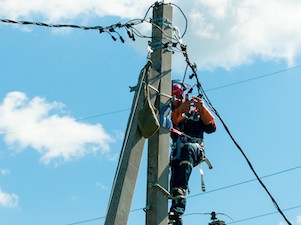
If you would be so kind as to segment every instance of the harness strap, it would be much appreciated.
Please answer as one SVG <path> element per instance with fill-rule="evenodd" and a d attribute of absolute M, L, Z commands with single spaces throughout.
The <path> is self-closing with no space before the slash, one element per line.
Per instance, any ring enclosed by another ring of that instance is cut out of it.
<path fill-rule="evenodd" d="M 193 137 L 182 132 L 172 127 L 171 126 L 170 131 L 181 136 L 187 137 L 187 138 L 191 139 L 195 139 L 195 137 Z"/>
<path fill-rule="evenodd" d="M 200 165 L 199 171 L 201 175 L 201 179 L 202 191 L 205 192 L 206 190 L 204 179 L 204 173 L 201 162 Z"/>
<path fill-rule="evenodd" d="M 201 159 L 199 171 L 201 175 L 201 179 L 202 191 L 205 192 L 206 190 L 204 179 L 204 171 L 202 167 L 202 162 L 205 162 L 210 170 L 211 169 L 213 168 L 213 167 L 211 163 L 208 158 L 204 155 L 204 151 L 203 153 L 202 160 Z M 180 135 L 178 136 L 183 136 L 188 138 L 192 140 L 197 138 L 195 138 L 190 136 L 172 127 L 169 129 L 176 134 Z M 179 165 L 187 164 L 192 168 L 193 168 L 193 164 L 190 162 L 186 160 L 182 161 L 181 161 Z M 180 138 L 177 139 L 176 148 L 180 148 L 179 147 L 179 144 Z M 177 149 L 177 154 L 176 159 L 180 151 Z"/>
<path fill-rule="evenodd" d="M 200 162 L 200 166 L 199 171 L 201 175 L 201 179 L 202 191 L 205 192 L 206 190 L 204 179 L 204 173 L 202 165 L 202 162 L 205 162 L 210 170 L 211 169 L 213 168 L 211 163 L 208 158 L 207 158 L 204 156 L 201 163 Z"/>

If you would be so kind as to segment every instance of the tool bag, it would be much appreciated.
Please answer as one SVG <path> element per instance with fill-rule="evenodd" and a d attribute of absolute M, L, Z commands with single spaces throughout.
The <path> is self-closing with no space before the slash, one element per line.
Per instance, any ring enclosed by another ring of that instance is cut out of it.
<path fill-rule="evenodd" d="M 149 88 L 148 84 L 144 84 L 145 102 L 141 110 L 139 111 L 138 116 L 138 125 L 140 130 L 143 137 L 148 138 L 152 136 L 160 127 L 160 124 L 158 118 L 158 109 L 155 108 L 152 104 L 150 100 L 149 93 Z"/>

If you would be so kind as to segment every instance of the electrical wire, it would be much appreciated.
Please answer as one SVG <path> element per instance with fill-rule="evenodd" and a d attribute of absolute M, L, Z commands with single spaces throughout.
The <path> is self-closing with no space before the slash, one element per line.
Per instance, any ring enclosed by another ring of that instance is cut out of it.
<path fill-rule="evenodd" d="M 249 180 L 226 186 L 215 189 L 210 191 L 202 192 L 203 193 L 187 196 L 187 198 L 193 198 L 204 194 L 208 194 L 213 192 L 220 191 L 224 189 L 231 188 L 237 186 L 254 181 L 258 180 L 256 179 L 251 179 L 253 180 Z M 270 174 L 266 175 L 261 177 L 262 179 L 274 176 L 301 168 L 301 165 L 298 166 L 280 171 Z M 81 221 L 68 224 L 66 225 L 74 225 L 83 223 L 90 222 L 97 220 L 105 219 L 105 216 L 101 217 L 98 217 L 91 219 Z M 256 216 L 245 219 L 238 220 L 235 222 L 241 222 L 247 220 L 251 219 L 250 218 L 254 219 L 259 217 L 263 217 L 263 216 L 277 213 L 278 212 L 273 212 L 271 213 L 267 213 L 260 216 Z M 301 205 L 297 206 L 296 206 L 285 209 L 282 211 L 288 211 L 297 208 L 301 207 Z M 139 211 L 143 211 L 143 208 L 138 208 L 130 211 L 131 213 Z M 197 214 L 205 214 L 203 213 L 188 213 L 183 216 L 187 216 Z"/>
<path fill-rule="evenodd" d="M 78 25 L 62 24 L 49 24 L 41 22 L 37 22 L 23 21 L 19 21 L 8 19 L 0 19 L 0 22 L 5 23 L 15 24 L 24 25 L 34 25 L 47 27 L 60 28 L 74 28 L 86 30 L 102 30 L 106 28 L 102 26 L 82 26 Z"/>
<path fill-rule="evenodd" d="M 274 205 L 278 211 L 283 217 L 288 224 L 291 225 L 291 223 L 286 217 L 282 211 L 274 198 L 262 181 L 253 167 L 250 161 L 246 155 L 243 150 L 233 136 L 228 127 L 218 112 L 214 107 L 210 101 L 201 85 L 200 88 L 203 98 L 207 104 L 214 113 L 219 119 L 224 127 L 230 138 L 241 153 L 245 159 L 251 170 L 257 179 L 258 181 L 269 196 Z"/>
<path fill-rule="evenodd" d="M 124 39 L 120 34 L 120 33 L 116 31 L 117 27 L 119 29 L 124 28 L 127 32 L 128 36 L 135 42 L 135 35 L 138 37 L 151 39 L 156 37 L 152 36 L 148 36 L 143 34 L 136 28 L 133 26 L 147 22 L 151 24 L 161 31 L 164 36 L 165 37 L 161 37 L 173 44 L 173 41 L 178 42 L 176 39 L 166 34 L 163 29 L 150 19 L 149 22 L 146 18 L 149 10 L 160 3 L 156 2 L 149 7 L 143 19 L 133 19 L 123 24 L 120 22 L 113 24 L 109 26 L 86 26 L 67 24 L 50 24 L 42 22 L 23 21 L 19 21 L 8 19 L 0 19 L 0 22 L 5 23 L 23 25 L 33 25 L 46 27 L 57 28 L 75 28 L 85 30 L 98 30 L 100 34 L 103 33 L 108 33 L 115 42 L 117 39 L 112 33 L 117 34 L 119 39 L 122 43 L 126 43 Z M 185 30 L 182 36 L 182 38 L 185 34 L 187 29 L 187 19 L 180 7 L 175 4 L 170 4 L 176 7 L 180 10 L 183 15 L 185 19 Z M 162 44 L 161 48 L 166 48 L 170 49 L 172 46 Z"/>
<path fill-rule="evenodd" d="M 66 24 L 49 24 L 41 22 L 22 21 L 18 21 L 9 19 L 0 19 L 0 22 L 5 23 L 23 25 L 33 25 L 46 27 L 55 28 L 75 28 L 85 30 L 98 30 L 100 34 L 103 33 L 108 33 L 115 42 L 118 39 L 111 33 L 113 33 L 117 34 L 121 42 L 124 43 L 124 39 L 116 29 L 120 29 L 123 28 L 127 30 L 131 29 L 135 26 L 143 22 L 144 21 L 139 19 L 131 20 L 123 24 L 120 22 L 113 24 L 109 26 L 85 26 Z M 131 38 L 134 42 L 134 38 L 131 37 Z"/>
<path fill-rule="evenodd" d="M 21 130 L 16 130 L 5 132 L 0 132 L 0 135 L 15 134 L 13 133 L 27 132 L 32 130 L 43 129 L 48 128 L 46 127 L 61 126 L 63 124 L 68 123 L 71 121 L 66 121 L 68 122 L 64 122 L 58 123 L 52 126 L 37 126 L 29 128 L 19 129 Z M 128 107 L 127 109 L 123 109 L 110 112 L 99 114 L 91 116 L 83 117 L 79 118 L 75 118 L 72 122 L 78 121 L 82 121 L 92 119 L 101 117 L 116 114 L 131 110 Z"/>
<path fill-rule="evenodd" d="M 223 215 L 227 217 L 233 221 L 231 222 L 227 222 L 227 225 L 231 224 L 235 224 L 237 225 L 237 223 L 243 222 L 251 220 L 256 219 L 267 216 L 271 215 L 276 214 L 279 212 L 277 211 L 273 211 L 275 212 L 271 212 L 259 215 L 246 218 L 237 220 L 235 220 L 229 216 L 224 213 L 215 213 L 218 214 Z M 182 216 L 186 216 L 201 215 L 208 215 L 211 213 L 189 213 L 185 215 Z M 293 210 L 299 208 L 301 208 L 301 205 L 297 205 L 289 208 L 283 209 L 283 211 L 288 211 Z"/>
<path fill-rule="evenodd" d="M 259 215 L 246 218 L 237 220 L 233 220 L 231 217 L 232 222 L 228 222 L 227 225 L 235 223 L 236 224 L 238 223 L 247 221 L 256 219 L 267 216 L 275 214 L 279 213 L 277 212 L 279 211 L 276 211 L 272 212 Z M 105 219 L 105 216 L 101 217 L 98 217 L 91 219 L 81 221 L 68 224 L 66 225 L 74 225 L 86 223 L 98 220 Z M 290 207 L 285 209 L 282 210 L 284 211 L 290 211 L 296 209 L 301 208 L 301 205 L 297 205 L 297 206 Z M 207 215 L 210 213 L 188 213 L 184 215 L 183 216 L 201 215 Z M 139 208 L 131 211 L 131 213 L 134 212 L 139 211 L 143 211 L 143 208 Z M 224 215 L 230 218 L 229 216 L 228 216 L 224 213 L 216 213 L 219 214 Z"/>
<path fill-rule="evenodd" d="M 191 68 L 193 72 L 193 76 L 197 79 L 197 85 L 199 92 L 203 97 L 205 101 L 210 108 L 220 120 L 231 139 L 242 154 L 249 166 L 252 171 L 259 182 L 268 194 L 280 214 L 281 214 L 288 224 L 292 224 L 288 220 L 283 213 L 275 200 L 261 180 L 254 169 L 251 163 L 245 154 L 242 149 L 232 135 L 229 129 L 218 112 L 214 107 L 210 101 L 204 90 L 200 84 L 196 71 L 196 68 L 189 60 L 187 52 L 182 47 L 182 53 L 184 54 L 187 64 Z M 125 27 L 125 24 L 121 24 L 119 23 L 108 27 L 98 26 L 83 26 L 63 24 L 48 24 L 39 22 L 17 21 L 6 19 L 1 19 L 0 22 L 27 25 L 33 25 L 51 27 L 62 28 L 60 27 L 76 28 L 86 30 L 99 30 L 101 34 L 103 32 L 107 32 L 111 33 L 113 32 L 117 33 L 121 41 L 125 42 L 119 33 L 115 31 L 115 28 Z M 187 18 L 180 7 L 175 4 L 171 4 L 178 8 L 181 12 L 186 20 L 186 25 L 185 30 L 182 36 L 183 37 L 187 30 Z M 159 3 L 156 3 L 149 7 L 147 11 L 143 20 L 144 21 L 150 9 Z M 115 40 L 113 35 L 110 36 Z M 164 34 L 163 30 L 160 31 Z M 168 37 L 171 38 L 173 37 Z"/>
<path fill-rule="evenodd" d="M 208 92 L 224 88 L 233 86 L 244 83 L 260 79 L 275 75 L 280 74 L 278 73 L 283 73 L 291 70 L 300 69 L 301 67 L 301 65 L 299 65 L 285 69 L 277 71 L 276 71 L 259 76 L 248 79 L 247 79 L 240 81 L 228 84 L 227 84 L 213 88 L 207 89 L 204 91 Z"/>
<path fill-rule="evenodd" d="M 253 167 L 250 161 L 246 155 L 243 150 L 233 136 L 228 127 L 221 116 L 215 108 L 206 94 L 199 80 L 197 72 L 197 68 L 195 64 L 191 63 L 187 51 L 187 46 L 181 43 L 181 47 L 183 55 L 187 64 L 191 69 L 193 74 L 189 77 L 190 79 L 195 78 L 196 80 L 196 85 L 198 89 L 199 97 L 203 97 L 202 98 L 205 102 L 209 108 L 218 118 L 221 122 L 224 128 L 228 134 L 230 138 L 234 144 L 243 156 L 245 159 L 249 167 L 257 179 L 260 184 L 269 196 L 271 200 L 275 207 L 289 225 L 291 225 L 291 223 L 286 217 L 280 208 L 278 204 L 272 195 L 262 181 Z"/>
<path fill-rule="evenodd" d="M 258 181 L 269 196 L 274 205 L 278 211 L 289 225 L 291 225 L 291 223 L 286 217 L 283 212 L 280 208 L 278 204 L 272 195 L 262 181 L 253 167 L 250 161 L 246 155 L 243 150 L 233 136 L 228 127 L 218 112 L 211 103 L 205 92 L 201 86 L 200 88 L 202 93 L 207 103 L 213 111 L 214 113 L 219 119 L 220 120 L 229 136 L 235 145 L 239 150 L 245 159 L 251 170 L 257 179 Z"/>
<path fill-rule="evenodd" d="M 292 70 L 301 68 L 301 65 L 297 65 L 297 66 L 286 69 L 276 71 L 262 75 L 249 79 L 244 80 L 228 84 L 212 88 L 204 90 L 206 91 L 204 92 L 209 92 L 225 88 L 234 86 L 240 84 L 245 83 L 256 80 L 264 78 L 286 72 Z M 129 108 L 125 108 L 127 109 L 122 109 L 95 115 L 77 118 L 74 119 L 74 121 L 82 121 L 111 115 L 123 112 L 128 111 L 131 109 Z M 21 130 L 17 130 L 9 132 L 0 132 L 0 135 L 4 135 L 12 133 L 24 132 L 29 130 L 40 129 L 45 127 L 46 126 L 40 127 L 41 126 L 37 127 L 27 128 Z M 184 74 L 184 78 L 186 77 L 187 70 L 187 66 Z M 184 79 L 183 78 L 183 80 L 184 83 Z"/>
<path fill-rule="evenodd" d="M 185 26 L 183 34 L 182 33 L 181 37 L 182 39 L 185 35 L 187 31 L 188 27 L 188 20 L 185 14 L 181 8 L 176 4 L 174 3 L 169 3 L 172 5 L 179 9 L 179 10 L 183 16 L 185 20 Z"/>
<path fill-rule="evenodd" d="M 273 212 L 267 213 L 251 217 L 243 219 L 237 220 L 236 221 L 237 223 L 242 222 L 243 222 L 259 218 L 275 214 L 279 213 L 277 212 L 279 211 L 275 211 Z M 301 205 L 296 205 L 298 206 L 294 206 L 289 208 L 283 209 L 283 211 L 289 211 L 294 209 L 301 208 Z M 226 223 L 229 224 L 233 224 L 233 222 L 228 222 L 230 223 Z"/>
<path fill-rule="evenodd" d="M 214 212 L 210 213 L 189 213 L 182 216 L 185 217 L 195 215 L 212 215 L 213 213 L 217 215 L 222 215 L 227 217 L 232 221 L 231 224 L 234 223 L 237 225 L 236 221 L 231 217 L 228 215 L 224 213 L 217 213 Z M 227 224 L 229 224 L 228 222 Z"/>
<path fill-rule="evenodd" d="M 220 191 L 226 189 L 238 186 L 255 181 L 258 179 L 251 179 L 249 180 L 248 180 L 233 184 L 221 187 L 211 190 L 209 190 L 205 192 L 203 192 L 188 196 L 187 198 L 193 198 L 202 195 L 208 194 L 214 192 Z M 270 174 L 261 177 L 259 178 L 263 179 L 274 176 L 284 173 L 299 169 L 301 168 L 301 165 L 298 166 L 284 170 L 280 171 Z"/>
<path fill-rule="evenodd" d="M 103 217 L 99 217 L 91 219 L 81 221 L 68 224 L 66 225 L 74 225 L 86 223 L 99 220 L 107 218 L 104 216 Z"/>

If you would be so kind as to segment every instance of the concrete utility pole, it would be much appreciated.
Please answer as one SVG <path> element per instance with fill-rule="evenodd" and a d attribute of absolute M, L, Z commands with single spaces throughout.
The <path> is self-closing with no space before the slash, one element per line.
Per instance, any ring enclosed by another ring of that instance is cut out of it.
<path fill-rule="evenodd" d="M 147 190 L 146 221 L 147 225 L 167 225 L 168 205 L 168 197 L 163 189 L 168 190 L 168 178 L 169 158 L 170 138 L 170 134 L 169 130 L 161 127 L 148 141 L 148 165 Z M 159 94 L 155 103 L 156 108 L 161 109 L 163 105 L 167 104 L 170 99 L 169 99 L 160 93 L 170 95 L 171 91 L 171 59 L 172 53 L 165 48 L 161 48 L 169 41 L 172 36 L 172 5 L 159 3 L 153 8 L 153 22 L 156 26 L 153 25 L 152 36 L 152 45 L 159 48 L 152 53 L 153 69 L 159 72 L 160 77 Z M 158 77 L 153 77 L 154 79 L 158 79 Z"/>
<path fill-rule="evenodd" d="M 145 138 L 142 136 L 138 126 L 138 111 L 142 108 L 144 101 L 144 94 L 138 91 L 136 91 L 129 120 L 125 137 L 123 144 L 109 202 L 105 223 L 105 225 L 125 225 L 127 224 L 141 160 L 145 142 Z M 170 138 L 169 129 L 161 128 L 149 139 L 148 151 L 147 201 L 145 210 L 146 212 L 146 225 L 167 225 L 168 199 L 166 195 L 163 191 L 168 189 L 169 140 Z M 170 96 L 171 88 L 171 52 L 167 51 L 163 46 L 172 35 L 171 23 L 172 13 L 172 6 L 162 3 L 156 3 L 153 9 L 153 23 L 157 24 L 153 26 L 152 35 L 152 46 L 155 48 L 151 58 L 153 67 L 147 78 L 150 85 L 159 91 L 159 95 L 153 92 L 150 97 L 150 101 L 159 109 L 170 100 L 166 97 L 160 95 L 161 92 Z M 138 81 L 138 85 L 144 82 L 145 71 L 140 74 Z M 147 63 L 146 67 L 151 66 Z"/>
<path fill-rule="evenodd" d="M 145 138 L 142 136 L 138 126 L 138 112 L 141 108 L 144 101 L 143 88 L 140 87 L 140 91 L 136 91 L 133 102 L 125 136 L 120 156 L 118 165 L 115 176 L 110 198 L 105 222 L 105 225 L 126 225 L 128 221 L 128 217 L 130 212 L 132 200 L 140 165 L 144 146 L 145 142 Z M 142 84 L 143 81 L 146 74 L 146 70 L 142 70 L 138 80 L 138 84 Z"/>

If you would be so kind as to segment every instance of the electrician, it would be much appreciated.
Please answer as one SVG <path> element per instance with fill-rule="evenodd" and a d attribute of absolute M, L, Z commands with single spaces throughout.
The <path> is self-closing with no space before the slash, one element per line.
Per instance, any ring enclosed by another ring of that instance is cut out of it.
<path fill-rule="evenodd" d="M 189 100 L 187 93 L 184 100 L 184 85 L 173 80 L 172 85 L 172 94 L 174 98 L 172 109 L 171 119 L 174 129 L 180 132 L 172 132 L 171 135 L 173 142 L 173 149 L 171 155 L 171 159 L 170 163 L 171 167 L 170 188 L 170 192 L 172 197 L 172 203 L 169 214 L 169 223 L 176 225 L 183 225 L 182 216 L 184 213 L 186 205 L 186 192 L 188 188 L 188 183 L 193 167 L 198 166 L 204 158 L 204 146 L 203 139 L 204 133 L 212 133 L 216 131 L 216 126 L 214 117 L 206 107 L 205 107 L 201 98 L 193 95 Z"/>

